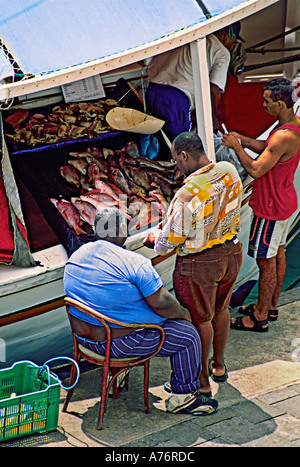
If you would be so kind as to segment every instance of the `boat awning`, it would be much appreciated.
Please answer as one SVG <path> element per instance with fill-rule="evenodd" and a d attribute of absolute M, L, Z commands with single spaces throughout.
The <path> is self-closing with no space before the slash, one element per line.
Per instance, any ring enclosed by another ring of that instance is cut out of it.
<path fill-rule="evenodd" d="M 131 51 L 145 50 L 149 44 L 154 44 L 167 38 L 171 38 L 192 28 L 196 28 L 208 22 L 202 3 L 203 2 L 214 18 L 224 13 L 235 20 L 231 13 L 233 9 L 251 6 L 263 8 L 277 0 L 206 0 L 175 0 L 117 0 L 34 0 L 2 0 L 0 14 L 0 49 L 7 54 L 0 53 L 0 80 L 10 75 L 12 62 L 16 74 L 25 75 L 26 78 L 39 77 L 57 73 L 74 68 L 111 60 L 111 57 L 120 56 Z M 98 69 L 88 70 L 90 76 L 100 73 Z M 9 83 L 8 88 L 13 87 L 18 83 Z M 69 82 L 73 79 L 69 77 L 63 82 Z M 0 100 L 4 99 L 1 92 Z M 144 52 L 145 59 L 148 52 Z M 119 67 L 124 66 L 121 61 Z M 141 54 L 136 61 L 140 60 Z"/>
<path fill-rule="evenodd" d="M 22 70 L 26 74 L 33 75 L 52 72 L 98 59 L 142 45 L 189 26 L 206 18 L 195 0 L 151 0 L 103 0 L 99 1 L 91 0 L 30 0 L 3 0 L 1 7 L 0 20 L 0 34 Z"/>

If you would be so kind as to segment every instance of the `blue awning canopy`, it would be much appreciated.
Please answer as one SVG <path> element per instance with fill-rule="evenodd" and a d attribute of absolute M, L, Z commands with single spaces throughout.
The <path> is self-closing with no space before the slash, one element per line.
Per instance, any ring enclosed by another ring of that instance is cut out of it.
<path fill-rule="evenodd" d="M 209 11 L 212 15 L 218 15 L 237 6 L 241 4 L 243 2 L 240 0 L 204 0 L 205 5 Z"/>
<path fill-rule="evenodd" d="M 0 34 L 16 60 L 25 73 L 34 75 L 53 71 L 84 63 L 120 52 L 144 44 L 206 19 L 195 0 L 150 0 L 78 0 L 3 0 L 1 4 L 0 17 Z"/>
<path fill-rule="evenodd" d="M 121 52 L 136 47 L 141 46 L 203 21 L 207 19 L 196 0 L 81 0 L 2 0 L 0 14 L 0 37 L 25 75 L 39 75 L 85 63 Z M 241 0 L 205 0 L 205 4 L 213 15 L 219 14 L 241 3 Z M 3 66 L 7 74 L 7 62 Z"/>

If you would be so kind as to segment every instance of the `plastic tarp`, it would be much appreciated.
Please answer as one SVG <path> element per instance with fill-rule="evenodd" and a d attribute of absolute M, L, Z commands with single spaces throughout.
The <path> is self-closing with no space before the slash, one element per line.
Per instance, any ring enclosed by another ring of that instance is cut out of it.
<path fill-rule="evenodd" d="M 21 207 L 19 196 L 14 177 L 7 148 L 4 139 L 2 124 L 2 118 L 0 118 L 0 122 L 2 146 L 1 168 L 3 179 L 0 180 L 0 211 L 1 217 L 0 240 L 0 263 L 13 264 L 21 266 L 34 266 L 35 262 L 30 252 L 25 224 Z"/>
<path fill-rule="evenodd" d="M 220 14 L 237 6 L 241 4 L 241 0 L 204 0 L 205 5 L 211 14 L 212 16 Z"/>
<path fill-rule="evenodd" d="M 168 0 L 104 0 L 38 0 L 2 0 L 0 16 L 0 34 L 23 70 L 27 73 L 34 75 L 61 69 L 76 65 L 107 56 L 144 44 L 200 21 L 205 18 L 200 8 L 195 0 L 179 0 L 175 2 Z"/>
<path fill-rule="evenodd" d="M 25 74 L 35 75 L 63 69 L 105 57 L 141 46 L 207 19 L 196 0 L 145 0 L 67 0 L 2 0 L 0 14 L 0 36 Z M 213 15 L 219 14 L 241 3 L 241 0 L 205 0 L 205 4 Z"/>

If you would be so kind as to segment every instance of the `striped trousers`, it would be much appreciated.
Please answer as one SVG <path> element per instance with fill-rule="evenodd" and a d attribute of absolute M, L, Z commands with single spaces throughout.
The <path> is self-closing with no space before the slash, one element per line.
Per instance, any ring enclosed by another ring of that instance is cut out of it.
<path fill-rule="evenodd" d="M 192 324 L 185 320 L 166 320 L 162 327 L 165 333 L 165 341 L 160 351 L 158 352 L 157 357 L 170 357 L 172 371 L 170 380 L 173 393 L 184 394 L 199 390 L 199 377 L 201 369 L 201 342 L 197 330 Z M 117 358 L 136 357 L 149 355 L 154 352 L 159 343 L 160 335 L 157 330 L 143 329 L 129 334 L 121 338 L 112 340 L 111 353 L 111 358 Z M 83 337 L 77 336 L 79 343 L 92 351 L 101 355 L 105 355 L 105 342 L 94 342 Z"/>

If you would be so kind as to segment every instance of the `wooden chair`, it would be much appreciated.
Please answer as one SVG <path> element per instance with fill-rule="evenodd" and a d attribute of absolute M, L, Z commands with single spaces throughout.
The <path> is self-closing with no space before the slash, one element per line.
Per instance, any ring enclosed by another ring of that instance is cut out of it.
<path fill-rule="evenodd" d="M 113 389 L 113 397 L 115 400 L 118 396 L 117 383 L 117 377 L 123 372 L 135 366 L 144 366 L 144 396 L 145 412 L 149 414 L 148 388 L 149 390 L 149 362 L 160 350 L 164 342 L 164 331 L 160 326 L 152 324 L 136 324 L 120 322 L 116 320 L 109 318 L 74 299 L 66 297 L 65 303 L 69 319 L 70 321 L 70 316 L 69 307 L 71 306 L 97 319 L 105 329 L 106 333 L 106 347 L 105 356 L 99 355 L 82 346 L 78 341 L 71 325 L 73 341 L 73 359 L 79 364 L 81 358 L 92 363 L 103 367 L 102 376 L 102 382 L 100 406 L 98 422 L 98 430 L 102 429 L 103 417 L 106 411 L 108 397 L 111 386 Z M 146 357 L 140 357 L 124 359 L 116 359 L 110 357 L 111 351 L 111 342 L 112 340 L 110 324 L 114 324 L 122 327 L 155 329 L 159 330 L 161 336 L 159 345 L 155 352 Z M 71 388 L 68 392 L 63 407 L 63 412 L 67 412 L 67 406 L 75 388 Z M 73 385 L 76 379 L 76 370 L 75 365 L 72 365 L 70 380 L 70 386 Z M 109 370 L 111 370 L 112 377 L 108 384 Z"/>

